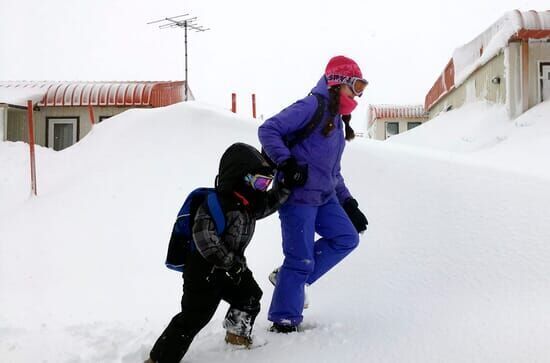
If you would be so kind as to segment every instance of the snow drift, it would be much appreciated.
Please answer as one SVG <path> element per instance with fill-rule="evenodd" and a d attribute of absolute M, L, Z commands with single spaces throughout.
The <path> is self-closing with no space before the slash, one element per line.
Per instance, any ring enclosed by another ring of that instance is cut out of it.
<path fill-rule="evenodd" d="M 547 165 L 550 139 L 550 100 L 539 104 L 513 120 L 509 119 L 503 106 L 480 101 L 480 102 L 465 105 L 457 109 L 442 113 L 431 121 L 407 132 L 393 137 L 387 142 L 413 146 L 434 150 L 453 152 L 453 158 L 463 158 L 467 163 L 476 164 L 491 168 L 498 168 L 546 178 L 550 178 L 550 169 Z"/>

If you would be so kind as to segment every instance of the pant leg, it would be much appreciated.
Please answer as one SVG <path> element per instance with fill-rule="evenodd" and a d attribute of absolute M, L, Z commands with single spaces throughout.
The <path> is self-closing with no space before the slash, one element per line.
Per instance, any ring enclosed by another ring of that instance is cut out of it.
<path fill-rule="evenodd" d="M 260 302 L 263 292 L 255 280 L 251 271 L 248 270 L 242 273 L 240 285 L 235 285 L 228 277 L 223 287 L 222 299 L 228 302 L 230 305 L 223 324 L 224 328 L 229 332 L 241 336 L 250 337 L 255 320 L 260 311 Z"/>
<path fill-rule="evenodd" d="M 316 220 L 316 232 L 322 237 L 315 244 L 314 252 L 315 260 L 315 268 L 309 276 L 307 280 L 307 284 L 312 284 L 338 263 L 346 256 L 357 247 L 359 240 L 359 236 L 355 228 L 344 210 L 335 197 L 319 208 Z"/>
<path fill-rule="evenodd" d="M 150 356 L 152 360 L 158 363 L 179 363 L 187 351 L 195 335 L 210 321 L 218 306 L 221 299 L 221 289 L 217 279 L 207 280 L 212 266 L 195 251 L 191 254 L 187 260 L 183 276 L 184 278 L 183 294 L 181 302 L 181 312 L 174 316 L 151 350 Z"/>
<path fill-rule="evenodd" d="M 279 324 L 296 325 L 300 324 L 303 319 L 304 287 L 309 276 L 314 270 L 315 263 L 314 254 L 315 221 L 318 207 L 313 206 L 284 204 L 279 211 L 282 230 L 284 261 L 277 276 L 277 281 L 274 291 L 268 315 L 269 320 Z"/>

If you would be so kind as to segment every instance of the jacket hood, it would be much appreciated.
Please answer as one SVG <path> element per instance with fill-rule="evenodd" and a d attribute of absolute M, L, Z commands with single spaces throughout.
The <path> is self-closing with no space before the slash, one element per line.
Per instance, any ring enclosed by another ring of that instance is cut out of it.
<path fill-rule="evenodd" d="M 244 184 L 244 178 L 247 173 L 259 173 L 269 175 L 273 175 L 273 170 L 257 149 L 250 145 L 243 143 L 235 143 L 228 148 L 221 157 L 217 179 L 216 188 L 219 192 L 224 193 L 236 191 L 242 191 Z"/>
<path fill-rule="evenodd" d="M 320 95 L 327 99 L 329 98 L 329 93 L 328 89 L 329 89 L 328 83 L 326 77 L 323 75 L 316 85 L 311 91 L 311 93 Z"/>

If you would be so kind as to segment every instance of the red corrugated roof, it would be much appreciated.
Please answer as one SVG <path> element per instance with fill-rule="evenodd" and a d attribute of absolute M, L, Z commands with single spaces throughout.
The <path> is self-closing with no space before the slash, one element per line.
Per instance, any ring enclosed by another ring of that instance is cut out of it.
<path fill-rule="evenodd" d="M 520 40 L 537 39 L 541 39 L 550 38 L 550 29 L 541 29 L 537 30 L 529 29 L 521 29 L 513 36 L 512 36 L 511 40 Z"/>
<path fill-rule="evenodd" d="M 171 81 L 167 82 L 145 81 L 119 82 L 38 82 L 18 81 L 16 82 L 0 82 L 0 87 L 7 91 L 11 88 L 15 90 L 28 89 L 44 89 L 44 95 L 38 106 L 122 106 L 141 106 L 160 107 L 183 101 L 184 95 L 184 81 Z"/>
<path fill-rule="evenodd" d="M 432 87 L 427 94 L 425 98 L 425 102 L 424 106 L 425 110 L 430 110 L 430 108 L 453 89 L 454 89 L 454 64 L 452 58 L 448 63 L 443 72 L 437 79 Z"/>
<path fill-rule="evenodd" d="M 388 119 L 410 119 L 427 118 L 428 114 L 422 105 L 369 105 L 369 117 L 368 123 L 369 127 L 375 120 L 383 118 Z"/>

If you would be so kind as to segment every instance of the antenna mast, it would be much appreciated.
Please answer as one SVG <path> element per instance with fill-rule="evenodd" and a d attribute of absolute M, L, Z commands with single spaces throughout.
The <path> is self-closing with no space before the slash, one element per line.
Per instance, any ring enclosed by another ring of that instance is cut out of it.
<path fill-rule="evenodd" d="M 188 30 L 198 32 L 204 32 L 210 30 L 210 28 L 205 28 L 201 25 L 198 24 L 198 19 L 196 16 L 191 18 L 189 13 L 186 14 L 160 19 L 146 23 L 149 25 L 152 24 L 158 24 L 159 29 L 166 29 L 178 27 L 184 29 L 185 46 L 185 101 L 188 101 L 188 53 L 187 49 L 188 39 Z"/>

